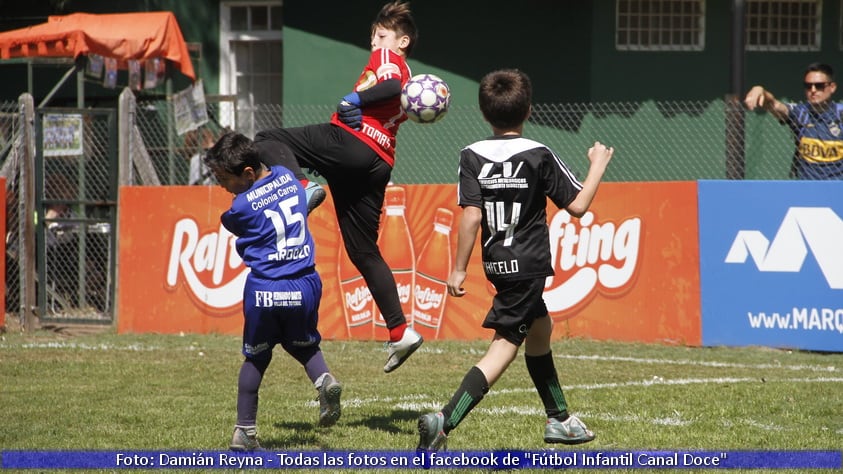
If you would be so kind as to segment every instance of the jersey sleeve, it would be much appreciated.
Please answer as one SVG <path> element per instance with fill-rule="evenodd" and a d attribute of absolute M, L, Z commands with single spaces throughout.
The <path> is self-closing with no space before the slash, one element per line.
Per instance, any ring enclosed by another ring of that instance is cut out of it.
<path fill-rule="evenodd" d="M 238 220 L 237 213 L 233 207 L 222 214 L 220 218 L 221 224 L 232 234 L 239 237 L 243 235 L 241 228 L 238 224 Z"/>
<path fill-rule="evenodd" d="M 472 159 L 473 152 L 465 148 L 461 153 L 459 168 L 458 197 L 458 205 L 462 207 L 471 206 L 483 208 L 483 203 L 482 194 L 479 182 L 477 178 L 478 174 L 476 167 L 476 160 Z"/>
<path fill-rule="evenodd" d="M 582 184 L 578 180 L 574 174 L 562 160 L 554 153 L 547 148 L 547 156 L 542 166 L 545 189 L 545 193 L 560 210 L 567 207 L 576 197 L 582 188 Z"/>

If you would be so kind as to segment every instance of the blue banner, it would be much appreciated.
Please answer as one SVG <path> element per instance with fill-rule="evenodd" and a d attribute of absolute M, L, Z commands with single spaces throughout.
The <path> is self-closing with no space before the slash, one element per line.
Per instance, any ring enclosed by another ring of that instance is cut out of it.
<path fill-rule="evenodd" d="M 588 468 L 599 469 L 622 468 L 765 469 L 840 469 L 843 465 L 843 453 L 835 451 L 585 451 L 542 450 L 538 451 L 492 451 L 398 452 L 344 451 L 321 452 L 313 451 L 263 451 L 251 453 L 184 451 L 2 451 L 0 461 L 2 469 L 261 469 L 371 469 L 375 468 L 394 469 L 543 469 Z"/>
<path fill-rule="evenodd" d="M 843 352 L 843 181 L 700 181 L 698 185 L 702 319 L 702 344 L 708 346 L 726 345 L 739 346 L 747 345 Z"/>

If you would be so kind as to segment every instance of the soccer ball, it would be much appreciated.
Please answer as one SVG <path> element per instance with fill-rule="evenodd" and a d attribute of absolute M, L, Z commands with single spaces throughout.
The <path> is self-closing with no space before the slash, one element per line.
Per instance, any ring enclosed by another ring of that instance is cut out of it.
<path fill-rule="evenodd" d="M 442 119 L 448 111 L 450 100 L 450 93 L 448 85 L 438 76 L 431 74 L 420 74 L 411 78 L 404 86 L 401 96 L 401 105 L 409 119 L 417 123 L 432 123 Z"/>

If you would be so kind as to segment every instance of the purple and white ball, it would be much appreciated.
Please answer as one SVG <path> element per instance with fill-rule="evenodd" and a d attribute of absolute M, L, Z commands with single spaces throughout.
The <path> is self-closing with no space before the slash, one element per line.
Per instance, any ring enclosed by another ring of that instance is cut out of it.
<path fill-rule="evenodd" d="M 448 85 L 438 76 L 431 74 L 419 74 L 411 78 L 404 86 L 401 96 L 401 104 L 409 119 L 417 123 L 433 123 L 442 119 L 448 111 L 450 100 L 450 93 Z"/>

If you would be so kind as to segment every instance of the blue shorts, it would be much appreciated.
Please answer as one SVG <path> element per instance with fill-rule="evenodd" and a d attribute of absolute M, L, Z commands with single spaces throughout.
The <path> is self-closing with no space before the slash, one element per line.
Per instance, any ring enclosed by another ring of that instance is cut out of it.
<path fill-rule="evenodd" d="M 318 346 L 321 341 L 321 336 L 317 328 L 319 306 L 322 294 L 322 282 L 318 273 L 314 271 L 293 279 L 277 280 L 266 280 L 249 275 L 246 280 L 243 299 L 244 325 L 242 354 L 248 358 L 269 358 L 276 344 L 281 344 L 287 351 L 291 349 Z"/>

